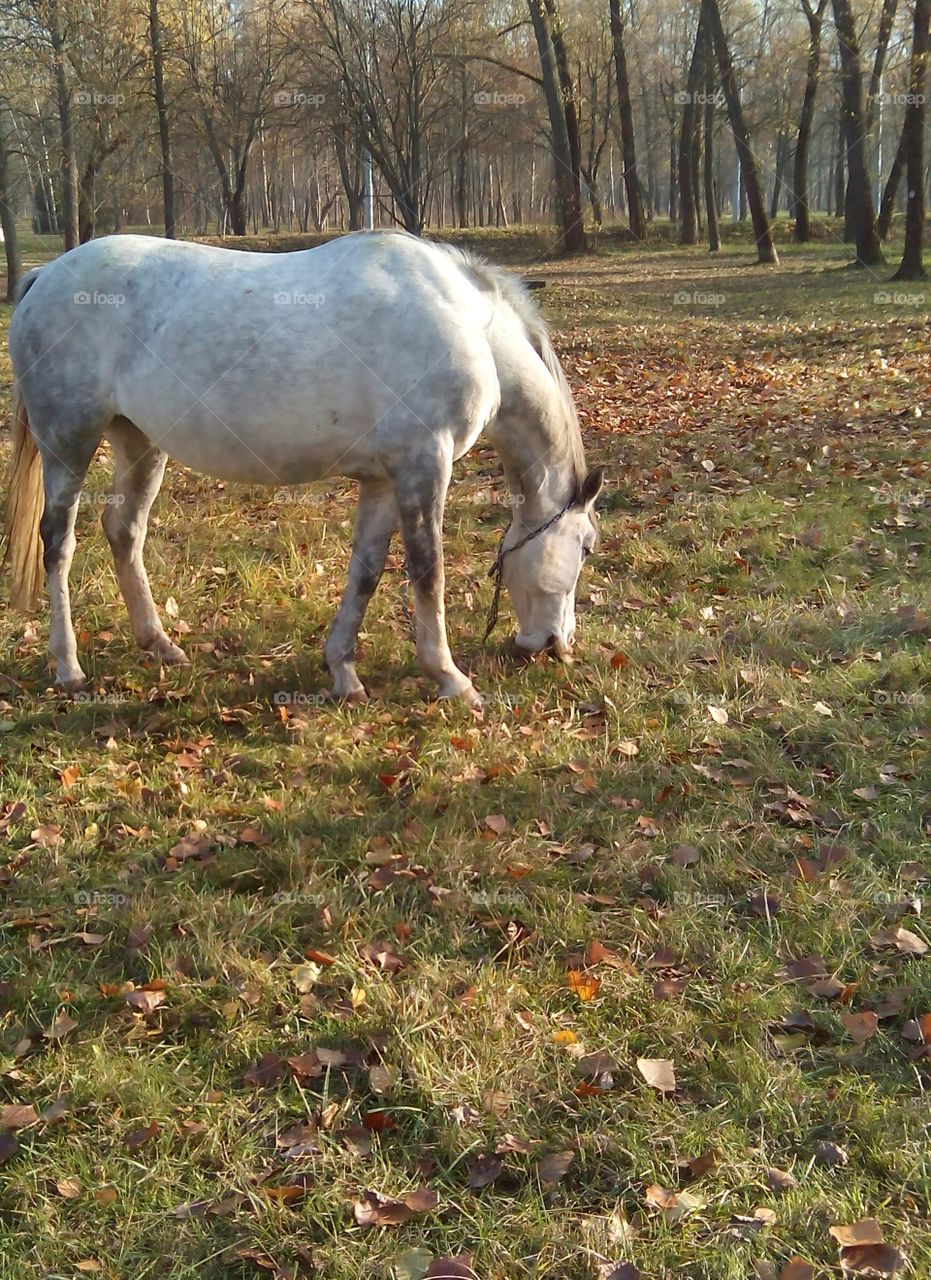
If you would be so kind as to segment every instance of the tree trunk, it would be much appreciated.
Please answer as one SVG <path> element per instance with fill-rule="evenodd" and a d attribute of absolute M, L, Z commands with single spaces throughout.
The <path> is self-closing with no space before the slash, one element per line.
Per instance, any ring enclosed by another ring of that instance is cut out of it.
<path fill-rule="evenodd" d="M 548 16 L 549 5 L 544 9 L 543 0 L 527 0 L 540 59 L 544 91 L 552 135 L 557 195 L 560 212 L 560 231 L 558 246 L 562 253 L 571 254 L 585 252 L 586 246 L 582 214 L 580 184 L 573 172 L 572 153 L 565 101 L 562 92 L 559 69 Z"/>
<path fill-rule="evenodd" d="M 888 236 L 892 226 L 898 189 L 906 162 L 906 126 L 910 123 L 907 111 L 899 139 L 895 156 L 883 192 L 878 220 L 878 231 L 881 240 L 885 240 Z"/>
<path fill-rule="evenodd" d="M 895 20 L 897 5 L 897 0 L 883 0 L 877 38 L 877 45 L 867 95 L 865 114 L 867 136 L 872 134 L 875 117 L 876 100 L 880 89 L 889 43 Z"/>
<path fill-rule="evenodd" d="M 697 104 L 704 68 L 706 32 L 706 22 L 703 9 L 699 15 L 694 44 L 688 72 L 683 105 L 678 157 L 678 179 L 680 220 L 679 243 L 683 245 L 697 245 L 699 236 L 693 174 L 697 109 Z"/>
<path fill-rule="evenodd" d="M 73 119 L 70 92 L 65 65 L 64 50 L 65 37 L 57 0 L 49 0 L 48 15 L 50 38 L 52 47 L 61 144 L 60 169 L 61 191 L 61 221 L 65 252 L 78 245 L 79 236 L 78 219 L 78 186 L 76 166 Z"/>
<path fill-rule="evenodd" d="M 841 80 L 848 174 L 847 205 L 856 247 L 856 264 L 862 266 L 873 266 L 883 262 L 875 211 L 867 168 L 864 131 L 865 126 L 861 62 L 854 20 L 849 0 L 832 0 L 841 61 Z"/>
<path fill-rule="evenodd" d="M 646 239 L 646 224 L 641 187 L 637 170 L 635 134 L 623 29 L 620 11 L 620 0 L 610 0 L 610 22 L 619 106 L 621 142 L 624 183 L 627 201 L 629 227 L 633 236 L 639 240 Z"/>
<path fill-rule="evenodd" d="M 822 27 L 827 0 L 819 0 L 817 11 L 813 10 L 807 0 L 802 0 L 809 26 L 809 38 L 805 88 L 798 127 L 794 160 L 793 188 L 795 228 L 794 237 L 796 243 L 808 242 L 811 236 L 808 173 L 811 138 L 815 107 L 820 76 Z"/>
<path fill-rule="evenodd" d="M 909 91 L 903 135 L 905 146 L 908 189 L 906 211 L 905 246 L 900 268 L 893 279 L 899 280 L 917 280 L 927 278 L 923 262 L 924 199 L 925 87 L 931 37 L 931 0 L 915 0 Z"/>
<path fill-rule="evenodd" d="M 709 247 L 710 252 L 717 252 L 720 248 L 717 202 L 714 173 L 714 146 L 715 84 L 713 53 L 709 43 L 706 47 L 705 72 L 704 138 L 703 184 Z"/>
<path fill-rule="evenodd" d="M 715 52 L 735 143 L 741 166 L 742 182 L 750 210 L 760 264 L 778 264 L 778 258 L 766 212 L 758 171 L 740 99 L 736 77 L 721 18 L 718 0 L 702 0 L 703 10 Z"/>
<path fill-rule="evenodd" d="M 8 137 L 3 116 L 3 108 L 0 106 L 0 227 L 3 233 L 6 265 L 6 301 L 12 304 L 21 268 L 17 231 L 12 205 L 12 176 L 9 161 L 10 157 Z"/>
<path fill-rule="evenodd" d="M 154 92 L 157 111 L 161 159 L 165 237 L 176 238 L 176 221 L 174 187 L 174 178 L 171 160 L 170 123 L 164 84 L 164 56 L 161 26 L 158 7 L 159 0 L 149 0 L 149 34 L 153 68 Z"/>

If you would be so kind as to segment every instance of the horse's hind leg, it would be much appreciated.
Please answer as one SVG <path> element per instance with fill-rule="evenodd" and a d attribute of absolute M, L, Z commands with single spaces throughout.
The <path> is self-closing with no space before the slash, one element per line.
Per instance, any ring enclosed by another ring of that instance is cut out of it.
<path fill-rule="evenodd" d="M 168 455 L 152 445 L 132 422 L 118 417 L 108 427 L 106 434 L 114 450 L 115 466 L 113 490 L 102 515 L 102 523 L 113 554 L 118 583 L 126 605 L 135 638 L 141 649 L 152 652 L 164 664 L 180 664 L 188 661 L 184 652 L 168 638 L 156 610 L 143 560 L 143 551 L 149 514 L 162 482 Z"/>
<path fill-rule="evenodd" d="M 358 635 L 367 607 L 383 573 L 392 534 L 397 526 L 397 511 L 389 484 L 363 480 L 360 487 L 352 551 L 345 591 L 325 646 L 324 659 L 333 679 L 332 696 L 352 701 L 364 701 L 367 695 L 356 671 L 355 658 Z"/>
<path fill-rule="evenodd" d="M 79 663 L 70 607 L 69 574 L 76 544 L 74 529 L 81 488 L 100 437 L 80 440 L 77 444 L 70 437 L 67 458 L 52 450 L 37 433 L 37 439 L 43 463 L 45 506 L 40 525 L 51 614 L 49 638 L 49 652 L 56 662 L 56 685 L 70 691 L 81 689 L 85 682 L 85 675 Z"/>

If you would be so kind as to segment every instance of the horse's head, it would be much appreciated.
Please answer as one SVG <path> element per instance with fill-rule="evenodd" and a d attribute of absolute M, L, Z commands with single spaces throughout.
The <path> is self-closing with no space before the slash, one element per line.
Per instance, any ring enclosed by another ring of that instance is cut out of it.
<path fill-rule="evenodd" d="M 501 580 L 508 590 L 518 619 L 517 648 L 528 654 L 550 649 L 562 658 L 568 657 L 575 639 L 575 592 L 583 561 L 597 541 L 597 526 L 594 505 L 603 485 L 603 470 L 598 468 L 589 472 L 566 509 L 548 525 L 535 532 L 532 527 L 525 528 L 516 514 L 501 546 Z"/>

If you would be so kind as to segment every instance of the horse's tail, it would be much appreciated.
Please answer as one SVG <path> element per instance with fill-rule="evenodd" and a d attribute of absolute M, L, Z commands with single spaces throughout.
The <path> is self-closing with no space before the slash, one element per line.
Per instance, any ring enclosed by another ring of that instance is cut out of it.
<path fill-rule="evenodd" d="M 7 500 L 4 563 L 10 562 L 12 578 L 10 602 L 13 608 L 23 612 L 33 612 L 39 608 L 44 575 L 42 546 L 39 528 L 44 508 L 43 474 L 42 461 L 29 422 L 26 408 L 18 383 L 13 384 L 12 452 L 7 474 Z"/>

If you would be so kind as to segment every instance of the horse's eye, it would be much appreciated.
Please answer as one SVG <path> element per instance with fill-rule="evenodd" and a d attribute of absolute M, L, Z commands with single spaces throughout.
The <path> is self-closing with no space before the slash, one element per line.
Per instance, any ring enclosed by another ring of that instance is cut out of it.
<path fill-rule="evenodd" d="M 583 544 L 581 551 L 583 561 L 587 558 L 593 548 Z"/>

